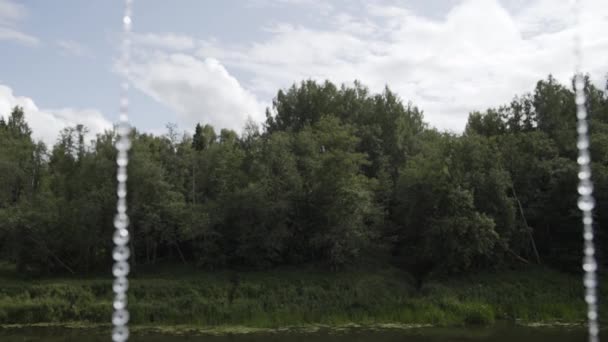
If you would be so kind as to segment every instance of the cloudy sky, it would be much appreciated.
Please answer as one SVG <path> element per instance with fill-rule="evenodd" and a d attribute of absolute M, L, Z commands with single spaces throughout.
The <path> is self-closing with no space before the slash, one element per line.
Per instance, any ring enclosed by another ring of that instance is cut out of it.
<path fill-rule="evenodd" d="M 130 81 L 136 90 L 131 92 L 132 122 L 142 131 L 163 132 L 166 122 L 177 123 L 182 130 L 191 130 L 197 122 L 210 123 L 217 127 L 241 129 L 248 116 L 260 122 L 276 91 L 302 79 L 329 79 L 337 83 L 350 83 L 356 78 L 376 92 L 388 85 L 406 101 L 411 101 L 424 109 L 426 121 L 437 128 L 462 132 L 469 111 L 503 104 L 517 94 L 532 90 L 536 81 L 551 73 L 566 83 L 574 71 L 573 40 L 575 22 L 572 0 L 357 0 L 134 0 L 135 49 Z M 64 126 L 83 123 L 94 133 L 109 128 L 116 119 L 121 68 L 117 63 L 122 7 L 121 0 L 0 0 L 0 115 L 6 116 L 14 104 L 23 106 L 35 136 L 51 144 Z M 608 69 L 608 0 L 582 0 L 582 30 L 584 38 L 584 68 L 601 85 Z"/>

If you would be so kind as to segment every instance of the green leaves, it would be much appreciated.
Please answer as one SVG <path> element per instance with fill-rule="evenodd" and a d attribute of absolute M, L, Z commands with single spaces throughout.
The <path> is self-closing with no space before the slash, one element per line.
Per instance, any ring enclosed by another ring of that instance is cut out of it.
<path fill-rule="evenodd" d="M 357 81 L 351 86 L 305 81 L 278 92 L 262 128 L 250 120 L 241 134 L 202 123 L 195 126 L 193 135 L 178 132 L 176 125 L 168 125 L 168 134 L 157 136 L 133 131 L 128 183 L 132 260 L 135 268 L 162 263 L 183 263 L 212 268 L 265 268 L 286 265 L 319 264 L 336 269 L 371 261 L 376 264 L 393 263 L 407 269 L 420 281 L 430 274 L 470 271 L 521 262 L 536 262 L 536 248 L 542 261 L 560 265 L 579 265 L 579 215 L 575 205 L 576 174 L 573 93 L 551 77 L 538 83 L 533 93 L 521 95 L 505 106 L 470 114 L 464 135 L 442 133 L 426 127 L 422 111 L 387 89 L 375 95 Z M 67 127 L 49 154 L 43 144 L 33 141 L 22 109 L 16 107 L 6 122 L 0 119 L 0 256 L 31 272 L 93 272 L 107 267 L 110 255 L 115 192 L 115 131 L 104 132 L 89 143 L 86 126 Z M 598 203 L 596 222 L 607 225 L 608 177 L 608 101 L 605 93 L 588 83 L 592 159 Z M 601 242 L 607 236 L 599 231 Z"/>
<path fill-rule="evenodd" d="M 512 180 L 512 191 L 507 193 L 520 204 L 521 208 L 516 216 L 516 228 L 510 235 L 510 248 L 525 256 L 532 257 L 531 250 L 535 250 L 534 239 L 542 258 L 561 268 L 577 269 L 580 259 L 579 243 L 580 237 L 580 215 L 576 208 L 576 121 L 573 91 L 550 76 L 545 80 L 538 81 L 534 92 L 514 99 L 509 106 L 504 106 L 497 110 L 489 109 L 486 113 L 470 113 L 467 129 L 467 136 L 481 135 L 489 137 L 497 144 L 504 168 Z M 586 76 L 585 91 L 588 99 L 587 110 L 591 118 L 591 156 L 596 162 L 593 168 L 596 189 L 605 188 L 606 184 L 602 166 L 606 161 L 606 127 L 608 116 L 607 96 L 603 91 L 595 87 Z M 596 221 L 600 225 L 608 219 L 604 212 L 598 209 Z M 605 201 L 601 192 L 597 192 L 599 206 L 603 207 Z M 497 228 L 500 232 L 500 225 L 497 220 Z M 529 239 L 524 237 L 531 232 Z M 482 206 L 486 201 L 477 203 Z"/>
<path fill-rule="evenodd" d="M 504 210 L 513 210 L 509 202 L 502 203 L 491 198 L 484 198 L 483 185 L 478 183 L 488 176 L 488 166 L 493 164 L 490 153 L 484 153 L 485 145 L 475 137 L 473 141 L 448 135 L 431 134 L 426 137 L 424 147 L 421 153 L 410 160 L 401 171 L 396 191 L 396 207 L 393 213 L 393 219 L 398 227 L 397 255 L 401 256 L 401 263 L 419 278 L 424 278 L 429 272 L 450 272 L 463 271 L 479 265 L 492 257 L 492 253 L 500 238 L 496 225 L 497 214 Z M 487 208 L 491 208 L 492 203 L 501 207 L 496 210 L 485 210 L 478 203 L 486 204 Z M 504 187 L 495 187 L 487 190 L 504 194 Z M 500 227 L 507 230 L 512 227 Z"/>

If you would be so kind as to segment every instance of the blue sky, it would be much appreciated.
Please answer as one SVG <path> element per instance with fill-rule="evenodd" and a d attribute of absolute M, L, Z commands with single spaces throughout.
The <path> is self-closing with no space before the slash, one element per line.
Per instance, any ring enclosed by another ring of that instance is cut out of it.
<path fill-rule="evenodd" d="M 412 101 L 424 109 L 426 121 L 439 128 L 458 132 L 463 130 L 469 112 L 508 102 L 514 95 L 532 90 L 536 81 L 550 73 L 566 83 L 573 71 L 572 39 L 575 26 L 570 1 L 540 0 L 401 0 L 226 0 L 134 1 L 134 49 L 133 68 L 127 76 L 117 62 L 123 1 L 95 0 L 0 0 L 0 115 L 6 115 L 13 105 L 22 105 L 36 136 L 51 144 L 63 127 L 83 122 L 94 134 L 110 127 L 117 117 L 118 90 L 121 77 L 128 77 L 134 89 L 131 93 L 132 123 L 141 130 L 160 133 L 168 122 L 178 123 L 180 129 L 191 130 L 196 122 L 210 123 L 218 127 L 241 128 L 248 116 L 260 122 L 276 91 L 302 79 L 329 79 L 337 83 L 360 80 L 374 91 L 379 91 L 387 84 L 406 101 Z M 600 83 L 607 71 L 608 39 L 608 2 L 601 0 L 582 0 L 585 68 Z"/>

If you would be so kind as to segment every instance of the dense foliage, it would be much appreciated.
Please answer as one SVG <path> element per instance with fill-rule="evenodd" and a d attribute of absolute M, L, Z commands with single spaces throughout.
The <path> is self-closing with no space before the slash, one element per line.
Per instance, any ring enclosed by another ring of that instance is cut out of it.
<path fill-rule="evenodd" d="M 193 135 L 179 133 L 171 124 L 161 137 L 134 131 L 128 178 L 133 266 L 163 263 L 183 263 L 208 268 L 265 268 L 283 265 L 318 264 L 334 269 L 356 264 L 393 265 L 409 271 L 419 282 L 432 273 L 448 273 L 494 268 L 516 263 L 543 263 L 574 269 L 581 257 L 581 229 L 576 202 L 577 167 L 575 106 L 572 90 L 550 78 L 539 81 L 533 93 L 517 97 L 509 105 L 470 114 L 464 134 L 442 133 L 425 125 L 421 109 L 403 102 L 389 89 L 374 95 L 358 82 L 351 87 L 306 81 L 278 93 L 262 127 L 250 121 L 241 133 L 198 124 Z M 6 121 L 0 121 L 0 257 L 29 272 L 88 272 L 106 269 L 110 265 L 115 200 L 115 132 L 104 132 L 89 143 L 85 126 L 64 129 L 51 150 L 33 140 L 21 108 L 15 108 Z M 597 227 L 608 224 L 608 94 L 587 82 L 591 120 L 593 169 L 597 196 Z M 607 242 L 599 229 L 600 246 Z"/>
<path fill-rule="evenodd" d="M 412 327 L 412 324 L 431 324 L 437 326 L 489 325 L 496 321 L 521 323 L 552 322 L 578 324 L 586 317 L 586 306 L 581 294 L 580 277 L 533 266 L 525 271 L 482 272 L 461 277 L 456 276 L 438 281 L 428 281 L 418 291 L 406 272 L 389 268 L 334 272 L 291 270 L 282 270 L 243 272 L 225 271 L 193 272 L 191 268 L 172 265 L 170 269 L 154 266 L 154 273 L 140 272 L 130 279 L 129 293 L 130 331 L 136 332 L 140 329 L 160 329 L 165 332 L 178 332 L 180 328 L 193 335 L 195 329 L 210 332 L 254 331 L 258 328 L 314 327 L 319 326 L 341 328 L 358 325 L 375 328 Z M 69 326 L 87 327 L 90 323 L 106 325 L 112 309 L 111 280 L 79 277 L 44 279 L 34 282 L 13 277 L 5 278 L 0 272 L 0 325 L 42 324 L 46 326 L 74 322 Z M 601 302 L 600 310 L 604 313 L 605 303 Z M 9 329 L 0 329 L 0 335 Z"/>

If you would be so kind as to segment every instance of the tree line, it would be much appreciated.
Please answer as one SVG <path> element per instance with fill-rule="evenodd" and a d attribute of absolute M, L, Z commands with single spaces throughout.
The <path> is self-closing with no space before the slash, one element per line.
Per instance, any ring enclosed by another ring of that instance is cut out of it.
<path fill-rule="evenodd" d="M 133 266 L 182 263 L 204 268 L 260 269 L 288 265 L 316 265 L 336 269 L 366 264 L 403 267 L 420 280 L 431 274 L 484 270 L 516 264 L 543 263 L 575 271 L 582 256 L 580 213 L 577 208 L 576 118 L 573 90 L 550 77 L 538 82 L 533 92 L 515 97 L 511 103 L 471 114 L 463 134 L 438 131 L 424 122 L 422 109 L 403 101 L 388 88 L 376 94 L 358 82 L 348 86 L 308 80 L 278 92 L 263 124 L 248 121 L 241 134 L 199 123 L 191 136 L 168 124 L 166 135 L 154 135 L 133 130 L 129 164 L 128 195 Z M 89 140 L 86 127 L 80 125 L 63 130 L 52 148 L 34 140 L 22 108 L 16 107 L 6 120 L 0 119 L 0 258 L 16 265 L 22 272 L 45 273 L 58 272 L 81 273 L 105 270 L 110 266 L 115 208 L 116 131 L 107 131 Z M 606 246 L 606 235 L 600 228 L 608 219 L 608 95 L 587 80 L 586 87 L 590 117 L 592 166 L 597 203 L 595 212 L 599 246 Z"/>

